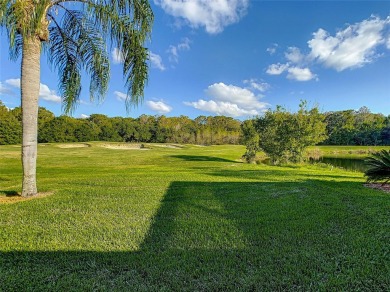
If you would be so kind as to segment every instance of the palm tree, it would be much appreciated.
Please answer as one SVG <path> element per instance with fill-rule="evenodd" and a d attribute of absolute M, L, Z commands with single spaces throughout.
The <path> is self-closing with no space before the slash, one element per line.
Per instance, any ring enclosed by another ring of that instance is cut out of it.
<path fill-rule="evenodd" d="M 153 13 L 147 0 L 9 0 L 0 0 L 0 25 L 6 28 L 9 39 L 11 58 L 15 60 L 22 54 L 21 69 L 21 96 L 23 132 L 22 153 L 23 175 L 22 197 L 37 195 L 36 178 L 38 101 L 40 82 L 40 63 L 41 51 L 45 52 L 49 61 L 58 72 L 59 80 L 59 88 L 62 98 L 63 109 L 66 114 L 71 113 L 77 104 L 81 91 L 81 72 L 85 70 L 90 76 L 90 84 L 89 91 L 91 100 L 102 100 L 108 88 L 110 68 L 107 46 L 111 48 L 116 47 L 123 55 L 123 71 L 127 93 L 126 108 L 138 104 L 143 99 L 144 87 L 148 77 L 148 51 L 144 46 L 146 40 L 150 37 L 153 20 Z"/>
<path fill-rule="evenodd" d="M 368 168 L 365 172 L 365 176 L 367 177 L 367 181 L 369 182 L 384 181 L 383 185 L 390 181 L 390 151 L 384 150 L 384 149 L 379 152 L 375 153 L 373 153 L 371 157 L 368 157 L 365 161 L 365 162 L 368 167 Z"/>

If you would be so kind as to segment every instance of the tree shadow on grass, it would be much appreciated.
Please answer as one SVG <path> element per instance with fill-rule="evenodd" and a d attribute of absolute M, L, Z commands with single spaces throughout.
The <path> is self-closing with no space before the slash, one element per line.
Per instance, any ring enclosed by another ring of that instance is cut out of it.
<path fill-rule="evenodd" d="M 220 291 L 243 290 L 247 291 L 318 290 L 383 290 L 390 285 L 388 274 L 389 264 L 389 248 L 386 242 L 386 225 L 378 217 L 389 203 L 385 196 L 364 196 L 350 195 L 358 187 L 356 182 L 342 182 L 334 183 L 308 180 L 303 182 L 264 183 L 246 182 L 172 182 L 163 199 L 143 242 L 137 251 L 109 251 L 105 252 L 83 251 L 0 251 L 0 290 L 112 290 L 153 291 L 157 290 L 172 291 Z"/>
<path fill-rule="evenodd" d="M 11 197 L 20 196 L 20 195 L 17 191 L 11 190 L 12 191 L 8 190 L 0 190 L 0 194 L 4 194 L 7 197 Z"/>
<path fill-rule="evenodd" d="M 194 155 L 170 155 L 170 157 L 179 159 L 187 161 L 206 162 L 221 162 L 240 163 L 236 161 L 223 158 L 210 156 Z"/>

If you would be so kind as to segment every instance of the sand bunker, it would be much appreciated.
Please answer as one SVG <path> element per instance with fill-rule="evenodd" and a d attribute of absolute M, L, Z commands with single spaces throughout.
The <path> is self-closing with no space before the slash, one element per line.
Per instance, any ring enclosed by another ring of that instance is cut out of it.
<path fill-rule="evenodd" d="M 88 144 L 80 143 L 76 143 L 74 144 L 60 144 L 56 145 L 57 147 L 62 148 L 77 148 L 92 147 Z"/>
<path fill-rule="evenodd" d="M 104 144 L 100 146 L 106 148 L 111 149 L 128 150 L 150 150 L 149 148 L 145 148 L 142 144 Z"/>
<path fill-rule="evenodd" d="M 158 147 L 166 148 L 177 149 L 182 149 L 183 147 L 182 145 L 174 144 L 153 144 L 153 146 Z"/>

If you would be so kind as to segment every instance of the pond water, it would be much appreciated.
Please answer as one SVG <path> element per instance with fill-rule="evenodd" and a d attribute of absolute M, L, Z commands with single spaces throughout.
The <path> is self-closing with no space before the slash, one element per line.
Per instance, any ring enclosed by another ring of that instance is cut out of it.
<path fill-rule="evenodd" d="M 347 170 L 360 172 L 364 172 L 366 169 L 366 167 L 364 163 L 364 159 L 357 159 L 345 158 L 325 157 L 321 157 L 319 161 L 323 163 L 324 163 L 332 165 L 336 167 L 340 167 Z"/>

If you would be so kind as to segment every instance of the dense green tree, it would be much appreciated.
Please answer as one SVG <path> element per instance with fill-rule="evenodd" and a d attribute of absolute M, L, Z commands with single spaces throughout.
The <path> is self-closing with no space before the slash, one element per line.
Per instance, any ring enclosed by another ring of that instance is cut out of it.
<path fill-rule="evenodd" d="M 118 133 L 115 129 L 112 123 L 112 119 L 108 118 L 106 115 L 100 114 L 93 114 L 87 119 L 96 125 L 100 130 L 99 132 L 98 139 L 100 141 L 121 141 L 121 139 Z"/>
<path fill-rule="evenodd" d="M 19 120 L 15 116 L 11 110 L 9 110 L 0 100 L 0 145 L 17 144 L 21 142 L 22 132 L 21 124 Z"/>
<path fill-rule="evenodd" d="M 171 118 L 167 118 L 167 117 L 163 115 L 156 118 L 156 142 L 160 143 L 164 143 L 173 140 L 173 128 L 171 124 Z"/>
<path fill-rule="evenodd" d="M 135 138 L 137 142 L 155 142 L 156 132 L 156 122 L 155 117 L 146 115 L 142 115 L 137 119 L 137 123 L 136 132 L 137 136 Z"/>
<path fill-rule="evenodd" d="M 171 136 L 167 138 L 167 142 L 186 143 L 195 143 L 195 127 L 194 122 L 187 117 L 182 115 L 183 116 L 178 117 L 170 118 L 171 126 L 171 131 L 170 129 Z"/>
<path fill-rule="evenodd" d="M 205 145 L 220 144 L 238 144 L 240 139 L 241 131 L 240 126 L 241 122 L 230 117 L 220 116 L 214 116 L 216 117 L 208 116 L 198 116 L 194 121 L 194 131 L 196 143 Z"/>
<path fill-rule="evenodd" d="M 244 155 L 245 158 L 248 163 L 253 163 L 255 160 L 256 154 L 260 149 L 260 138 L 259 134 L 256 129 L 254 124 L 255 120 L 246 120 L 241 124 L 242 136 L 242 142 L 246 147 L 246 151 Z"/>
<path fill-rule="evenodd" d="M 21 123 L 22 123 L 22 112 L 21 107 L 16 107 L 10 110 L 10 111 L 15 118 Z"/>
<path fill-rule="evenodd" d="M 356 145 L 376 145 L 380 144 L 381 130 L 384 128 L 386 119 L 383 115 L 379 114 L 372 114 L 367 107 L 363 107 L 355 112 L 355 132 L 354 141 Z"/>
<path fill-rule="evenodd" d="M 38 130 L 42 129 L 46 124 L 55 118 L 55 115 L 51 112 L 45 108 L 43 107 L 39 107 L 38 112 Z"/>
<path fill-rule="evenodd" d="M 270 110 L 266 112 L 264 116 L 258 118 L 256 122 L 256 128 L 259 135 L 259 143 L 260 147 L 270 158 L 273 163 L 285 162 L 289 161 L 294 162 L 299 162 L 303 160 L 304 151 L 308 146 L 316 144 L 323 141 L 326 137 L 326 125 L 324 121 L 324 116 L 319 111 L 317 107 L 308 110 L 306 102 L 302 102 L 297 113 L 292 113 L 279 106 L 274 111 Z"/>
<path fill-rule="evenodd" d="M 382 145 L 390 145 L 390 115 L 387 117 L 386 118 L 384 124 L 385 125 L 384 127 L 381 131 L 381 141 Z"/>
<path fill-rule="evenodd" d="M 239 144 L 241 140 L 241 122 L 232 118 L 229 118 L 229 119 L 226 126 L 227 128 L 227 134 L 223 144 Z"/>
<path fill-rule="evenodd" d="M 77 126 L 75 119 L 67 116 L 60 116 L 56 117 L 45 124 L 45 127 L 42 128 L 39 134 L 39 142 L 46 142 L 50 143 L 59 142 L 76 142 L 78 141 L 75 135 L 75 131 Z"/>
<path fill-rule="evenodd" d="M 92 122 L 87 119 L 77 119 L 75 123 L 74 134 L 74 136 L 78 142 L 98 141 L 101 130 L 96 124 Z"/>
<path fill-rule="evenodd" d="M 328 145 L 381 145 L 386 143 L 383 140 L 383 130 L 386 126 L 387 121 L 386 117 L 381 114 L 377 114 L 371 113 L 367 107 L 363 107 L 356 111 L 352 110 L 331 112 L 325 113 L 326 118 L 328 138 L 322 143 Z"/>
<path fill-rule="evenodd" d="M 148 73 L 148 51 L 143 45 L 151 33 L 153 18 L 153 14 L 148 0 L 96 0 L 92 1 L 78 0 L 1 0 L 0 5 L 0 25 L 6 28 L 9 38 L 11 58 L 15 59 L 21 54 L 21 93 L 23 112 L 22 122 L 23 126 L 23 141 L 22 154 L 23 174 L 22 197 L 37 195 L 36 174 L 38 124 L 38 101 L 40 82 L 40 65 L 42 46 L 50 62 L 57 69 L 59 77 L 59 88 L 62 98 L 65 113 L 71 112 L 77 104 L 81 91 L 81 71 L 88 72 L 91 78 L 89 90 L 91 99 L 102 99 L 108 88 L 110 67 L 108 49 L 110 45 L 116 47 L 122 52 L 123 60 L 123 71 L 127 88 L 127 95 L 126 106 L 138 104 L 142 97 Z"/>
<path fill-rule="evenodd" d="M 112 119 L 112 124 L 115 130 L 118 134 L 120 138 L 120 141 L 127 142 L 132 142 L 136 141 L 136 137 L 138 136 L 136 132 L 137 125 L 137 121 L 136 120 L 132 118 L 127 118 L 117 117 Z"/>
<path fill-rule="evenodd" d="M 345 111 L 341 111 L 331 112 L 325 113 L 325 121 L 327 125 L 326 127 L 328 138 L 322 143 L 328 145 L 349 145 L 354 144 L 353 138 L 355 134 L 354 110 L 347 110 Z"/>
<path fill-rule="evenodd" d="M 241 122 L 230 117 L 221 116 L 217 116 L 213 118 L 215 119 L 214 123 L 214 128 L 218 128 L 218 132 L 214 137 L 216 140 L 217 144 L 238 144 L 240 139 L 241 130 L 240 126 Z"/>
<path fill-rule="evenodd" d="M 209 129 L 207 125 L 207 117 L 202 115 L 203 116 L 199 116 L 195 119 L 196 135 L 196 142 L 199 144 L 204 145 L 208 145 L 209 143 L 208 139 Z"/>

